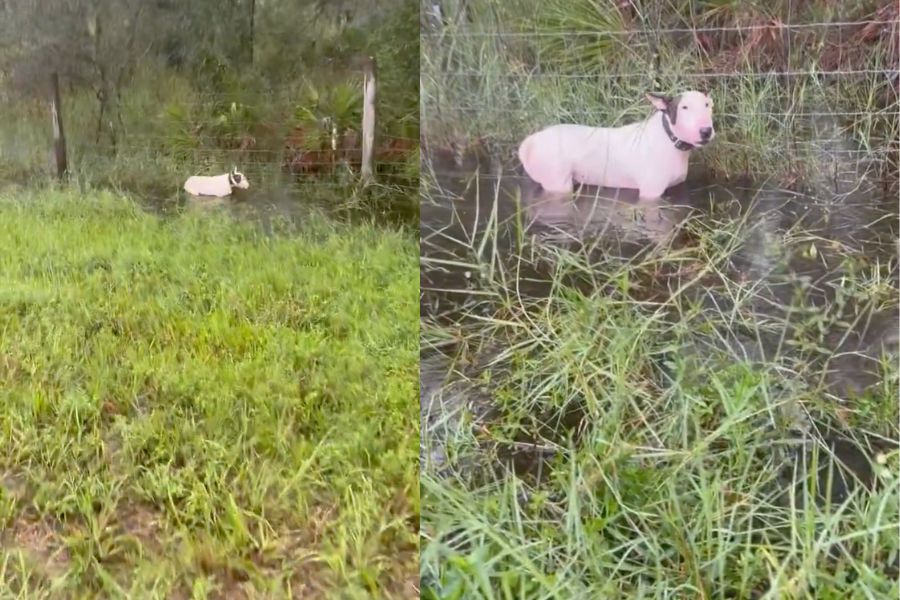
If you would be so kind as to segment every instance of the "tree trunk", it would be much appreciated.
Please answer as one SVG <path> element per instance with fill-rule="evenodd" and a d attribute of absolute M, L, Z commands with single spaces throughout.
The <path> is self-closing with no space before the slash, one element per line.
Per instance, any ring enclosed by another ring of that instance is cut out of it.
<path fill-rule="evenodd" d="M 58 74 L 54 72 L 51 77 L 51 113 L 54 141 L 54 146 L 57 176 L 60 180 L 64 179 L 67 173 L 67 152 L 64 132 Z"/>
<path fill-rule="evenodd" d="M 247 42 L 248 64 L 253 67 L 254 61 L 255 33 L 256 0 L 249 0 L 249 36 Z"/>

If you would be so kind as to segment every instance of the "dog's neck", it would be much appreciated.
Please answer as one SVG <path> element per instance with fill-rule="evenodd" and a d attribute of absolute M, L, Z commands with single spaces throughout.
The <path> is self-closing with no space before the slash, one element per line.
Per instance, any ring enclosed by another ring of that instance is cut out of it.
<path fill-rule="evenodd" d="M 234 187 L 237 185 L 234 179 L 234 177 L 233 173 L 229 173 L 228 176 L 228 181 L 231 186 Z"/>
<path fill-rule="evenodd" d="M 662 121 L 663 129 L 666 134 L 677 150 L 687 152 L 695 149 L 695 146 L 680 139 L 672 131 L 670 126 L 668 116 L 665 111 L 660 111 Z"/>

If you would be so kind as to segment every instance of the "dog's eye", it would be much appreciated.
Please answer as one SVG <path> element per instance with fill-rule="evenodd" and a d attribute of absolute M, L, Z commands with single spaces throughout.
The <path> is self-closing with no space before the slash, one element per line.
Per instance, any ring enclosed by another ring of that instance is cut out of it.
<path fill-rule="evenodd" d="M 707 108 L 709 108 L 710 104 L 709 106 L 709 103 L 706 103 L 705 106 Z"/>
<path fill-rule="evenodd" d="M 235 181 L 238 183 L 240 183 L 242 178 L 241 179 L 241 175 L 237 174 L 235 176 Z"/>
<path fill-rule="evenodd" d="M 688 108 L 688 106 L 684 105 L 682 107 L 683 110 L 687 110 Z"/>

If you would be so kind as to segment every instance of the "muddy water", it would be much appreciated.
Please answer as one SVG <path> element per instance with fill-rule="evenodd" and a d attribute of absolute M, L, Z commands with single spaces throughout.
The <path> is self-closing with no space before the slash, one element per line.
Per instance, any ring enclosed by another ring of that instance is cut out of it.
<path fill-rule="evenodd" d="M 390 227 L 402 226 L 412 228 L 418 225 L 418 207 L 412 200 L 413 195 L 406 192 L 380 193 L 370 194 L 362 200 L 350 203 L 349 199 L 342 198 L 350 192 L 345 192 L 335 183 L 326 181 L 295 183 L 273 180 L 254 182 L 249 190 L 237 190 L 231 195 L 223 198 L 191 196 L 181 190 L 159 190 L 155 194 L 136 190 L 134 194 L 148 211 L 165 216 L 187 211 L 204 212 L 224 212 L 237 219 L 255 224 L 268 234 L 276 229 L 301 225 L 309 220 L 312 211 L 318 211 L 340 220 L 364 220 Z"/>
<path fill-rule="evenodd" d="M 584 187 L 571 194 L 546 194 L 514 165 L 486 157 L 466 156 L 461 163 L 437 154 L 424 160 L 430 167 L 420 210 L 422 269 L 421 311 L 425 322 L 456 326 L 491 313 L 491 287 L 484 284 L 484 269 L 511 274 L 506 285 L 522 298 L 545 298 L 553 287 L 551 266 L 515 258 L 535 244 L 577 251 L 599 259 L 632 260 L 661 247 L 672 251 L 700 243 L 685 223 L 741 223 L 744 234 L 727 261 L 727 277 L 759 290 L 749 307 L 758 322 L 768 324 L 765 331 L 743 331 L 733 328 L 714 336 L 736 360 L 778 361 L 791 365 L 791 349 L 784 344 L 799 319 L 842 303 L 846 317 L 824 334 L 825 346 L 818 357 L 825 391 L 833 402 L 846 402 L 881 382 L 878 362 L 886 351 L 896 356 L 898 341 L 897 299 L 876 308 L 864 298 L 841 297 L 841 288 L 848 277 L 860 277 L 844 259 L 848 254 L 868 265 L 893 265 L 886 276 L 897 290 L 898 210 L 895 189 L 887 189 L 862 162 L 849 167 L 832 145 L 822 144 L 822 177 L 788 191 L 757 180 L 714 181 L 695 170 L 685 184 L 669 190 L 660 202 L 640 202 L 633 191 Z M 490 391 L 476 386 L 450 372 L 453 345 L 435 351 L 425 345 L 422 366 L 423 466 L 439 473 L 448 464 L 443 441 L 461 422 L 491 418 Z M 828 429 L 826 441 L 863 480 L 872 480 L 868 462 L 858 460 L 860 444 L 844 444 L 848 432 L 834 432 L 833 423 L 809 422 L 809 414 L 795 417 L 794 427 L 806 433 Z M 694 288 L 696 299 L 712 312 L 726 313 L 736 305 L 727 291 L 711 282 Z M 533 473 L 544 464 L 543 451 L 535 445 L 513 458 L 513 468 Z M 662 274 L 642 299 L 664 300 L 674 287 Z M 566 282 L 589 293 L 603 283 L 589 278 Z M 798 352 L 793 364 L 809 363 L 810 354 Z M 680 348 L 682 353 L 705 351 L 699 346 Z M 804 309 L 797 311 L 798 294 Z"/>

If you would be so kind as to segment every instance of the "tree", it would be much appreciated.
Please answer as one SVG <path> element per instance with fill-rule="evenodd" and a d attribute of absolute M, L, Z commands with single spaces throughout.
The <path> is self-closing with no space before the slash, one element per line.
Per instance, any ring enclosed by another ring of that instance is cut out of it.
<path fill-rule="evenodd" d="M 122 86 L 138 59 L 148 48 L 148 40 L 140 38 L 142 17 L 146 4 L 141 0 L 43 0 L 39 2 L 26 0 L 21 3 L 8 3 L 3 7 L 6 16 L 3 37 L 10 51 L 3 56 L 5 70 L 12 73 L 14 82 L 21 93 L 28 95 L 43 95 L 50 74 L 55 72 L 71 83 L 88 86 L 93 90 L 98 104 L 97 133 L 98 141 L 104 132 L 114 145 L 121 122 L 119 107 Z M 52 19 L 45 18 L 48 13 L 54 15 Z"/>

